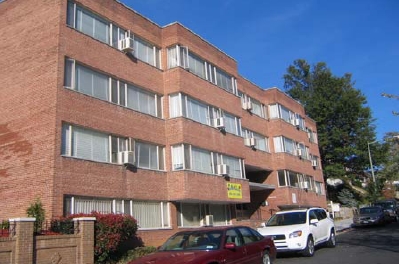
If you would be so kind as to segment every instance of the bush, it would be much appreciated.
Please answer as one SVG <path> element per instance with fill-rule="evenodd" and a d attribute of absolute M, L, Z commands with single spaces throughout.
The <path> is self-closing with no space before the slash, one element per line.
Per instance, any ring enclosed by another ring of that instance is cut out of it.
<path fill-rule="evenodd" d="M 10 225 L 8 220 L 3 220 L 0 224 L 0 229 L 9 229 L 9 227 Z"/>
<path fill-rule="evenodd" d="M 93 211 L 91 214 L 79 214 L 71 215 L 58 221 L 52 221 L 52 227 L 56 228 L 50 231 L 64 233 L 68 228 L 68 223 L 73 226 L 72 218 L 81 217 L 96 217 L 95 228 L 95 243 L 94 254 L 96 263 L 107 263 L 113 260 L 122 242 L 136 235 L 137 227 L 138 229 L 137 222 L 133 217 L 125 215 L 115 214 L 101 214 Z M 63 224 L 59 223 L 63 221 Z"/>
<path fill-rule="evenodd" d="M 43 205 L 40 199 L 41 198 L 37 198 L 35 202 L 30 205 L 27 209 L 26 212 L 29 217 L 33 217 L 36 218 L 36 221 L 34 225 L 34 231 L 36 234 L 40 233 L 45 219 L 45 211 L 43 207 Z"/>
<path fill-rule="evenodd" d="M 139 258 L 143 256 L 147 255 L 156 251 L 157 250 L 156 247 L 138 247 L 136 248 L 128 251 L 118 262 L 118 264 L 124 264 L 128 263 L 128 262 Z"/>

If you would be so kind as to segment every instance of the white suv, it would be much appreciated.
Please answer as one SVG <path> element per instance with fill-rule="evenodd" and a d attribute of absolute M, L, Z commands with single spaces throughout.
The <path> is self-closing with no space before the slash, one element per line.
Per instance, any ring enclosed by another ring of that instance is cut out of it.
<path fill-rule="evenodd" d="M 272 236 L 278 252 L 296 251 L 301 253 L 305 256 L 314 256 L 314 247 L 324 243 L 329 247 L 335 247 L 336 243 L 335 236 L 335 228 L 333 220 L 328 215 L 324 209 L 312 207 L 314 208 L 307 208 L 284 211 L 280 211 L 271 217 L 264 227 L 258 228 L 258 231 L 265 236 Z"/>

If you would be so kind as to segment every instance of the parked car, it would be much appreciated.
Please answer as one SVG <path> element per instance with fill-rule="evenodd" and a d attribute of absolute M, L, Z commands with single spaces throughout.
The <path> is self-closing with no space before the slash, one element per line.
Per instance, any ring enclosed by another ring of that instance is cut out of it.
<path fill-rule="evenodd" d="M 391 221 L 399 222 L 399 209 L 396 200 L 392 199 L 387 199 L 389 200 L 384 200 L 378 201 L 373 203 L 373 206 L 378 206 L 382 207 L 385 212 L 389 215 Z"/>
<path fill-rule="evenodd" d="M 221 263 L 230 264 L 234 263 L 241 264 L 270 264 L 276 259 L 276 249 L 271 237 L 264 237 L 255 230 L 251 228 L 243 226 L 226 226 L 224 227 L 206 227 L 179 232 L 169 238 L 156 252 L 132 261 L 128 264 L 145 264 L 149 263 L 154 264 L 217 264 Z"/>
<path fill-rule="evenodd" d="M 387 223 L 390 222 L 390 218 L 389 214 L 385 212 L 383 208 L 379 206 L 372 206 L 370 207 L 364 207 L 359 209 L 358 213 L 354 215 L 353 220 L 354 226 L 363 226 L 378 225 L 382 225 Z"/>
<path fill-rule="evenodd" d="M 298 209 L 278 212 L 270 218 L 264 227 L 258 228 L 258 231 L 263 235 L 268 236 L 272 236 L 278 252 L 285 252 L 289 251 L 294 252 L 299 252 L 309 257 L 314 255 L 315 247 L 317 245 L 325 244 L 330 247 L 335 247 L 336 243 L 335 228 L 333 220 L 329 217 L 323 208 L 310 208 Z"/>

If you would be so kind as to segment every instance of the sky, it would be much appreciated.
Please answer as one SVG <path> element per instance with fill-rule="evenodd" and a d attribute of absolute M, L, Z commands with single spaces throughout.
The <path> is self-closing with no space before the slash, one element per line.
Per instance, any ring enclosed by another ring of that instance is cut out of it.
<path fill-rule="evenodd" d="M 399 1 L 394 0 L 230 0 L 119 0 L 123 3 L 160 26 L 164 26 L 177 21 L 237 61 L 239 75 L 262 88 L 278 87 L 284 91 L 283 76 L 296 59 L 305 59 L 311 66 L 323 61 L 335 76 L 341 77 L 346 73 L 351 73 L 355 88 L 361 91 L 367 100 L 366 106 L 371 108 L 377 139 L 381 141 L 386 132 L 399 132 L 399 116 L 392 115 L 392 111 L 399 112 L 399 99 L 392 99 L 381 96 L 382 92 L 399 97 L 399 85 L 397 81 L 399 74 Z"/>

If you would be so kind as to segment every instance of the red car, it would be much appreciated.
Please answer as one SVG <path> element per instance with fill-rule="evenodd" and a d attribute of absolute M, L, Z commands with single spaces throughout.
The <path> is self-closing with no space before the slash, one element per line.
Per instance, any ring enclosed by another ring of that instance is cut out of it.
<path fill-rule="evenodd" d="M 271 237 L 264 237 L 255 230 L 251 228 L 243 226 L 225 226 L 223 227 L 206 227 L 179 232 L 172 236 L 159 248 L 157 252 L 150 254 L 136 260 L 129 262 L 129 264 L 220 264 L 230 264 L 234 263 L 241 264 L 270 264 L 276 259 L 276 249 L 273 241 Z"/>

